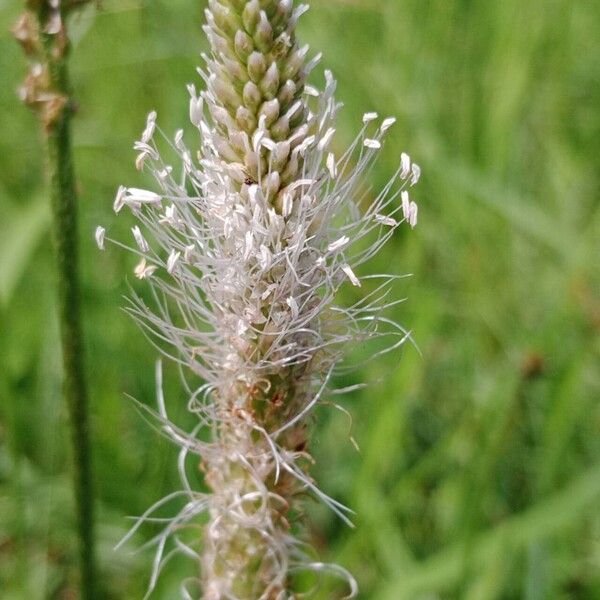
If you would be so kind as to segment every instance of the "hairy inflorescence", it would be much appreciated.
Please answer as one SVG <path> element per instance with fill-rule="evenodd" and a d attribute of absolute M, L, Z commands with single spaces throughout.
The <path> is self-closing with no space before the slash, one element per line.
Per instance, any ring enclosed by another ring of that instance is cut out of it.
<path fill-rule="evenodd" d="M 151 304 L 133 291 L 126 308 L 162 354 L 180 366 L 191 412 L 198 416 L 195 429 L 186 433 L 169 421 L 163 396 L 161 366 L 157 363 L 158 417 L 162 429 L 181 449 L 179 465 L 183 488 L 154 505 L 135 525 L 132 532 L 164 505 L 182 498 L 183 506 L 153 541 L 156 551 L 151 590 L 164 563 L 177 551 L 198 560 L 198 577 L 182 585 L 183 596 L 192 599 L 200 588 L 204 599 L 296 599 L 291 580 L 298 571 L 328 572 L 348 578 L 351 596 L 357 592 L 354 580 L 339 567 L 318 562 L 297 531 L 305 492 L 314 493 L 348 523 L 348 509 L 319 490 L 308 472 L 312 460 L 308 452 L 311 415 L 327 394 L 348 391 L 328 389 L 332 376 L 343 368 L 344 351 L 352 341 L 383 340 L 371 358 L 399 347 L 408 337 L 407 331 L 383 315 L 394 275 L 360 275 L 360 266 L 374 256 L 402 222 L 416 225 L 417 207 L 406 191 L 419 180 L 420 169 L 404 153 L 392 178 L 379 193 L 372 194 L 364 181 L 394 120 L 366 113 L 358 136 L 346 151 L 336 154 L 331 149 L 337 110 L 334 79 L 327 70 L 322 91 L 306 83 L 317 62 L 296 39 L 295 26 L 306 7 L 287 0 L 210 0 L 205 29 L 212 50 L 200 72 L 207 88 L 200 93 L 190 84 L 190 120 L 200 134 L 191 148 L 184 142 L 182 129 L 164 142 L 177 154 L 177 169 L 161 155 L 156 139 L 156 113 L 150 113 L 142 137 L 136 144 L 136 165 L 155 176 L 156 190 L 120 187 L 113 206 L 117 213 L 127 206 L 139 222 L 132 229 L 132 244 L 110 240 L 139 256 L 134 274 L 149 285 Z M 360 286 L 368 278 L 370 291 L 349 308 L 335 303 L 341 285 Z M 186 458 L 196 455 L 209 492 L 195 491 L 186 476 Z M 100 226 L 95 233 L 99 247 L 104 248 L 106 231 Z M 202 518 L 208 523 L 196 534 Z M 182 536 L 187 526 L 195 534 Z"/>

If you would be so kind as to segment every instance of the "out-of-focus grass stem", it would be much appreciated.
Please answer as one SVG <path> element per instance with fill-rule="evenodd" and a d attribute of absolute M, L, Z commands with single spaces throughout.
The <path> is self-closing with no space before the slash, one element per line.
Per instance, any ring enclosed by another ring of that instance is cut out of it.
<path fill-rule="evenodd" d="M 71 122 L 74 104 L 71 95 L 68 67 L 69 47 L 65 23 L 66 13 L 82 2 L 59 3 L 48 0 L 30 0 L 26 3 L 27 9 L 15 25 L 14 33 L 30 60 L 30 70 L 21 91 L 21 99 L 36 111 L 44 128 L 47 169 L 50 187 L 53 238 L 57 271 L 57 283 L 63 368 L 64 394 L 70 418 L 74 466 L 74 482 L 79 542 L 81 599 L 93 600 L 96 596 L 92 476 L 87 391 L 83 354 L 83 334 L 81 324 L 77 227 L 77 201 L 71 139 Z"/>

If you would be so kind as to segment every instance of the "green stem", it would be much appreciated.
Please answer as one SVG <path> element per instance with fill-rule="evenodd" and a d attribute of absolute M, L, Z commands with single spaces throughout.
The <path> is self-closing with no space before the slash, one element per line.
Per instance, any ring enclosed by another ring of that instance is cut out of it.
<path fill-rule="evenodd" d="M 47 139 L 48 165 L 51 185 L 52 223 L 58 273 L 58 290 L 64 378 L 64 393 L 70 415 L 75 474 L 75 491 L 79 532 L 82 599 L 89 600 L 94 598 L 94 570 L 93 498 L 88 407 L 88 401 L 83 360 L 83 344 L 80 311 L 77 236 L 77 207 L 72 160 L 70 126 L 71 111 L 67 108 L 49 132 Z M 56 70 L 61 82 L 61 90 L 66 88 L 68 78 L 66 61 L 62 61 Z"/>
<path fill-rule="evenodd" d="M 47 164 L 50 186 L 53 237 L 56 259 L 60 329 L 62 349 L 64 396 L 69 411 L 74 467 L 74 483 L 79 543 L 80 576 L 80 596 L 82 600 L 95 600 L 96 594 L 92 473 L 87 391 L 83 355 L 83 339 L 80 312 L 77 218 L 77 202 L 71 140 L 71 121 L 73 113 L 68 68 L 68 42 L 64 23 L 67 9 L 50 8 L 48 0 L 28 0 L 28 6 L 34 11 L 24 14 L 38 21 L 36 27 L 29 26 L 33 21 L 21 21 L 21 35 L 19 39 L 28 54 L 34 54 L 43 64 L 45 73 L 36 79 L 30 76 L 26 83 L 30 88 L 26 101 L 37 110 L 46 133 Z M 52 14 L 61 11 L 60 29 L 47 33 Z"/>

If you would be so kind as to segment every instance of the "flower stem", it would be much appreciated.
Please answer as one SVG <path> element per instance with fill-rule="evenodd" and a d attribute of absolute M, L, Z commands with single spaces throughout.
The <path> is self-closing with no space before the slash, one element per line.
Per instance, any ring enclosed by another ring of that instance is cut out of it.
<path fill-rule="evenodd" d="M 59 317 L 62 351 L 64 396 L 69 413 L 74 464 L 74 483 L 79 543 L 80 577 L 80 595 L 83 600 L 94 600 L 96 596 L 92 475 L 87 391 L 83 355 L 83 333 L 81 328 L 77 228 L 77 204 L 71 142 L 71 120 L 73 113 L 68 70 L 68 42 L 64 25 L 64 9 L 53 8 L 49 2 L 27 2 L 30 10 L 25 12 L 15 26 L 14 33 L 29 57 L 33 59 L 28 76 L 21 91 L 22 99 L 38 113 L 46 134 L 46 157 L 50 188 L 53 238 L 57 271 Z"/>
<path fill-rule="evenodd" d="M 65 110 L 64 115 L 49 133 L 47 143 L 48 161 L 51 186 L 52 216 L 58 276 L 59 305 L 64 377 L 64 394 L 69 410 L 75 469 L 75 490 L 77 506 L 80 550 L 82 598 L 93 599 L 94 577 L 93 497 L 87 391 L 82 352 L 83 341 L 80 314 L 77 238 L 77 204 L 74 186 L 74 175 L 72 163 L 70 135 L 70 110 Z M 67 80 L 66 62 L 60 68 L 60 76 L 65 84 Z"/>

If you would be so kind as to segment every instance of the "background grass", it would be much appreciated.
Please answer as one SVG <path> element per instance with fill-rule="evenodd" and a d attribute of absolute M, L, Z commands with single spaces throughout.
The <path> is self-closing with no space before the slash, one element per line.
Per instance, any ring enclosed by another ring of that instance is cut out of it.
<path fill-rule="evenodd" d="M 358 576 L 362 598 L 382 600 L 600 599 L 600 255 L 600 100 L 599 3 L 561 0 L 316 0 L 301 26 L 301 36 L 325 54 L 324 63 L 339 79 L 339 98 L 345 102 L 336 145 L 350 140 L 364 110 L 397 115 L 398 122 L 372 180 L 384 183 L 405 148 L 423 166 L 424 178 L 415 193 L 421 209 L 421 225 L 413 232 L 402 230 L 371 269 L 415 274 L 400 283 L 397 294 L 409 297 L 392 315 L 412 330 L 423 355 L 409 348 L 352 376 L 375 384 L 346 400 L 361 455 L 349 444 L 350 421 L 339 411 L 322 409 L 314 442 L 315 474 L 326 490 L 357 510 L 356 530 L 350 531 L 319 506 L 310 503 L 314 526 L 309 534 L 325 559 L 338 561 Z M 142 129 L 147 111 L 157 108 L 162 127 L 170 133 L 187 121 L 186 82 L 199 81 L 194 69 L 205 46 L 200 28 L 204 3 L 187 0 L 105 0 L 103 11 L 86 11 L 74 24 L 73 80 L 80 109 L 75 125 L 75 151 L 81 198 L 84 312 L 93 413 L 100 555 L 108 598 L 142 598 L 151 556 L 129 553 L 153 533 L 144 529 L 124 552 L 111 549 L 127 527 L 126 515 L 137 514 L 177 485 L 173 451 L 137 414 L 124 391 L 148 404 L 154 403 L 153 351 L 120 310 L 132 259 L 114 250 L 99 254 L 91 238 L 98 222 L 123 232 L 131 224 L 111 214 L 115 187 L 145 181 L 133 168 L 131 144 Z M 26 67 L 8 31 L 21 6 L 16 0 L 0 0 L 0 535 L 0 596 L 3 600 L 74 599 L 74 532 L 64 405 L 61 400 L 53 270 L 48 237 L 48 211 L 38 127 L 34 117 L 16 101 L 14 91 Z M 170 565 L 154 598 L 178 598 L 177 584 L 189 567 L 183 562 Z M 185 419 L 182 397 L 173 372 L 167 390 L 174 417 Z M 324 587 L 323 598 L 338 597 L 336 589 Z"/>

